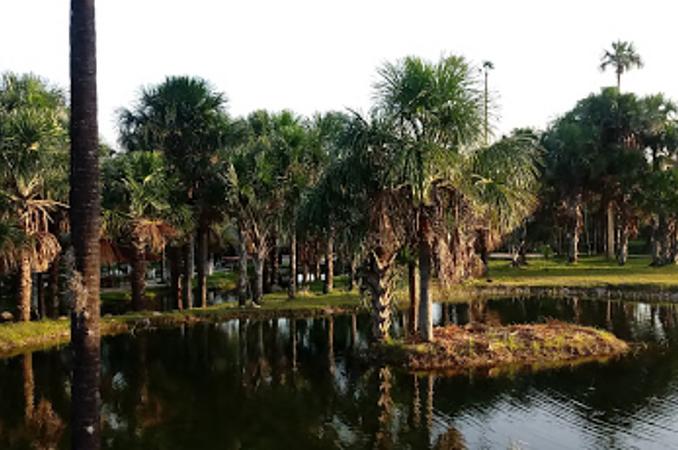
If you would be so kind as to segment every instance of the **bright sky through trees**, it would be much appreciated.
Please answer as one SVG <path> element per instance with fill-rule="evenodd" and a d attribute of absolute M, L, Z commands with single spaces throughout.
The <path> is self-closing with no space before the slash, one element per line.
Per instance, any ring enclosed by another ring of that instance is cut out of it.
<path fill-rule="evenodd" d="M 633 41 L 647 66 L 624 75 L 624 89 L 642 94 L 661 91 L 674 98 L 678 97 L 678 63 L 672 56 L 673 41 L 670 36 L 677 7 L 668 1 L 650 0 L 639 3 L 627 0 L 517 1 L 492 0 L 471 2 L 422 0 L 417 2 L 394 0 L 253 0 L 243 1 L 185 0 L 102 0 L 97 3 L 100 109 L 100 129 L 107 143 L 116 144 L 115 111 L 135 99 L 140 86 L 157 83 L 170 74 L 189 74 L 205 77 L 229 95 L 231 113 L 241 116 L 257 108 L 281 109 L 286 107 L 302 114 L 348 107 L 367 110 L 378 65 L 412 53 L 436 60 L 443 53 L 462 54 L 480 66 L 483 60 L 492 60 L 496 68 L 490 75 L 491 90 L 498 93 L 499 116 L 494 121 L 500 133 L 519 126 L 542 126 L 572 106 L 576 100 L 604 85 L 615 85 L 614 73 L 600 73 L 598 67 L 603 49 L 616 39 Z M 65 87 L 68 83 L 68 0 L 2 0 L 0 7 L 0 71 L 33 72 Z"/>

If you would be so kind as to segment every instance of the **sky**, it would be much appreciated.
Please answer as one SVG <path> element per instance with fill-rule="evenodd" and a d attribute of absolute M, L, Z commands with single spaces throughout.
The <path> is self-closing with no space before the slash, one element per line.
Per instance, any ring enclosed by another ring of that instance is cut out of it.
<path fill-rule="evenodd" d="M 645 68 L 624 75 L 621 88 L 641 95 L 662 92 L 678 100 L 678 60 L 675 56 L 675 19 L 678 7 L 668 0 L 464 0 L 239 0 L 97 0 L 99 123 L 103 141 L 117 148 L 116 110 L 133 105 L 142 87 L 160 83 L 167 75 L 195 75 L 206 79 L 229 98 L 229 112 L 236 117 L 261 108 L 272 110 L 290 109 L 302 114 L 349 108 L 365 112 L 369 109 L 378 66 L 411 54 L 434 60 L 445 54 L 462 55 L 477 65 L 488 59 L 496 65 L 488 80 L 497 108 L 493 125 L 496 137 L 517 127 L 543 127 L 573 106 L 577 100 L 616 82 L 613 72 L 601 73 L 598 67 L 604 49 L 617 39 L 633 41 L 645 62 Z M 68 0 L 0 0 L 0 71 L 32 72 L 63 88 L 69 87 Z"/>

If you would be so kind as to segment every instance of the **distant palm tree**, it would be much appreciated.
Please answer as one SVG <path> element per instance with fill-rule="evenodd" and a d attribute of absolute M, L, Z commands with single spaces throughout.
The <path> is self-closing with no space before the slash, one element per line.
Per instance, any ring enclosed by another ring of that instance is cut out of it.
<path fill-rule="evenodd" d="M 482 65 L 484 76 L 484 135 L 485 145 L 488 145 L 489 141 L 489 123 L 488 114 L 489 98 L 488 79 L 489 71 L 494 69 L 494 64 L 490 61 L 483 61 Z"/>
<path fill-rule="evenodd" d="M 146 267 L 149 254 L 159 254 L 164 248 L 169 239 L 175 235 L 174 229 L 170 223 L 171 217 L 186 215 L 188 212 L 181 213 L 180 208 L 170 206 L 169 185 L 166 175 L 163 155 L 158 152 L 134 152 L 116 156 L 106 161 L 104 167 L 104 177 L 105 189 L 103 194 L 104 212 L 106 234 L 115 239 L 121 245 L 130 249 L 132 300 L 132 307 L 139 312 L 146 307 L 145 290 Z"/>
<path fill-rule="evenodd" d="M 100 376 L 100 226 L 101 216 L 99 166 L 99 141 L 97 117 L 97 79 L 95 17 L 95 0 L 71 0 L 70 27 L 71 126 L 70 221 L 75 260 L 75 273 L 71 283 L 74 299 L 71 327 L 73 358 L 71 441 L 73 450 L 98 450 L 100 446 L 100 396 L 99 392 Z"/>
<path fill-rule="evenodd" d="M 611 67 L 615 70 L 617 81 L 617 87 L 620 91 L 621 83 L 621 76 L 626 72 L 634 68 L 642 68 L 644 64 L 640 56 L 637 52 L 633 43 L 626 41 L 617 41 L 612 43 L 612 50 L 605 50 L 601 59 L 600 70 L 604 71 Z"/>

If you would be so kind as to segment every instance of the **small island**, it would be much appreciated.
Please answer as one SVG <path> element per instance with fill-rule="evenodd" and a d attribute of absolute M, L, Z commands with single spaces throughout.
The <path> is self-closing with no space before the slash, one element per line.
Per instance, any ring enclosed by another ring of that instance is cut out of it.
<path fill-rule="evenodd" d="M 532 366 L 536 368 L 549 368 L 572 363 L 600 360 L 625 354 L 630 350 L 629 344 L 619 339 L 612 334 L 604 330 L 556 321 L 551 321 L 543 324 L 526 324 L 502 326 L 487 326 L 480 324 L 470 324 L 465 326 L 451 325 L 434 329 L 434 340 L 429 343 L 420 342 L 416 337 L 384 345 L 378 354 L 390 363 L 402 365 L 413 371 L 437 371 L 454 372 L 472 369 L 491 369 L 522 366 Z"/>

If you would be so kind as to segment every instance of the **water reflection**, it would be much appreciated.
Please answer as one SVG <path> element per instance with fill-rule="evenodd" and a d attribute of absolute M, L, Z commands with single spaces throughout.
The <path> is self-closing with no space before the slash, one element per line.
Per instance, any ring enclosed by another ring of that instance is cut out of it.
<path fill-rule="evenodd" d="M 646 343 L 648 348 L 630 357 L 604 365 L 593 365 L 536 373 L 522 373 L 494 378 L 474 375 L 449 378 L 410 374 L 388 367 L 371 367 L 355 356 L 357 351 L 366 349 L 369 318 L 359 315 L 301 320 L 235 320 L 222 323 L 151 331 L 105 339 L 102 343 L 102 447 L 110 449 L 214 449 L 315 448 L 378 449 L 421 448 L 449 449 L 470 448 L 550 448 L 669 447 L 678 445 L 678 311 L 675 306 L 573 300 L 511 300 L 434 306 L 437 323 L 518 323 L 558 319 L 609 328 L 620 337 Z M 0 449 L 68 449 L 70 351 L 66 349 L 0 360 Z M 407 332 L 403 317 L 394 319 L 396 332 Z"/>

